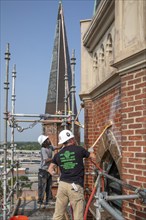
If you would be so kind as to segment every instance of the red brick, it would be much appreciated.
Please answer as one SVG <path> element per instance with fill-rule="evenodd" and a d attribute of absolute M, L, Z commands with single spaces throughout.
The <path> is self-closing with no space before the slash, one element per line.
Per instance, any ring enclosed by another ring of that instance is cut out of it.
<path fill-rule="evenodd" d="M 146 182 L 146 177 L 140 176 L 136 176 L 136 180 L 137 180 L 141 182 Z"/>
<path fill-rule="evenodd" d="M 129 106 L 133 106 L 142 105 L 142 100 L 136 100 L 136 101 L 125 103 Z"/>
<path fill-rule="evenodd" d="M 134 211 L 134 210 L 129 207 L 124 207 L 124 211 L 128 213 L 132 213 L 133 215 Z"/>
<path fill-rule="evenodd" d="M 138 88 L 136 91 L 136 89 L 132 91 L 127 92 L 127 96 L 134 96 L 138 94 L 141 94 L 141 89 Z"/>
<path fill-rule="evenodd" d="M 142 104 L 146 105 L 146 99 L 143 99 L 142 102 Z"/>
<path fill-rule="evenodd" d="M 134 135 L 136 136 L 129 136 L 129 140 L 141 140 L 143 138 L 141 136 L 137 135 L 138 136 Z"/>
<path fill-rule="evenodd" d="M 145 108 L 146 107 L 142 105 L 140 106 L 135 106 L 135 111 L 143 111 Z"/>
<path fill-rule="evenodd" d="M 132 86 L 125 87 L 123 93 L 122 91 L 122 95 L 126 95 L 128 93 L 126 92 L 133 91 L 135 89 L 134 85 L 130 85 Z"/>
<path fill-rule="evenodd" d="M 141 78 L 136 78 L 138 79 L 130 80 L 128 83 L 128 85 L 137 84 L 141 83 Z"/>
<path fill-rule="evenodd" d="M 135 111 L 134 110 L 134 108 L 132 107 L 128 107 L 130 108 L 124 108 L 122 112 L 123 113 L 127 113 Z"/>
<path fill-rule="evenodd" d="M 140 123 L 141 121 L 143 123 L 144 122 L 144 118 L 142 117 L 138 118 L 136 118 L 135 121 Z"/>
<path fill-rule="evenodd" d="M 133 129 L 142 128 L 142 124 L 131 124 L 127 127 L 129 127 L 129 129 Z"/>
<path fill-rule="evenodd" d="M 130 147 L 130 146 L 134 147 L 135 144 L 133 142 L 129 141 L 123 141 L 123 138 L 122 141 L 122 146 L 125 146 Z"/>
<path fill-rule="evenodd" d="M 139 83 L 138 85 L 135 85 L 135 89 L 142 88 L 144 88 L 146 86 L 146 82 L 141 82 L 143 83 Z"/>
<path fill-rule="evenodd" d="M 129 162 L 131 162 L 137 164 L 141 164 L 142 163 L 142 159 L 133 158 L 129 158 Z"/>
<path fill-rule="evenodd" d="M 135 156 L 138 157 L 142 158 L 146 158 L 146 153 L 136 153 Z"/>
<path fill-rule="evenodd" d="M 141 147 L 134 146 L 136 147 L 130 147 L 129 148 L 128 147 L 129 151 L 140 152 L 141 151 Z"/>
<path fill-rule="evenodd" d="M 136 169 L 132 170 L 134 169 L 129 169 L 129 173 L 132 174 L 138 175 L 142 175 L 142 171 L 140 170 L 134 170 Z"/>
<path fill-rule="evenodd" d="M 132 75 L 129 74 L 124 76 L 123 76 L 122 80 L 125 81 L 132 80 L 133 79 L 133 75 L 131 74 Z"/>
<path fill-rule="evenodd" d="M 146 134 L 146 129 L 138 129 L 140 130 L 136 130 L 135 133 L 136 134 Z"/>
<path fill-rule="evenodd" d="M 127 102 L 134 101 L 134 97 L 130 96 L 132 97 L 123 96 L 121 97 L 122 103 L 126 102 L 127 104 Z"/>
<path fill-rule="evenodd" d="M 138 215 L 138 216 L 146 219 L 146 211 L 145 213 L 143 212 L 136 211 L 136 215 Z"/>
<path fill-rule="evenodd" d="M 123 167 L 126 168 L 134 168 L 134 164 L 130 163 L 123 163 Z"/>
<path fill-rule="evenodd" d="M 142 116 L 142 113 L 139 111 L 135 112 L 132 112 L 128 114 L 128 117 L 137 117 Z"/>
<path fill-rule="evenodd" d="M 129 157 L 127 158 L 131 157 L 134 157 L 134 153 L 132 152 L 123 152 L 122 155 L 124 157 Z"/>
<path fill-rule="evenodd" d="M 122 135 L 134 135 L 134 130 L 128 130 L 128 129 L 124 131 L 123 130 Z"/>
<path fill-rule="evenodd" d="M 141 95 L 136 95 L 135 98 L 135 100 L 138 100 L 141 99 L 139 100 L 144 99 L 146 98 L 146 94 L 139 94 Z"/>
<path fill-rule="evenodd" d="M 139 182 L 131 181 L 130 179 L 129 184 L 138 188 L 141 188 L 142 184 Z"/>
<path fill-rule="evenodd" d="M 145 71 L 140 71 L 142 72 L 139 72 L 135 74 L 135 78 L 146 76 L 144 75 L 146 74 Z"/>

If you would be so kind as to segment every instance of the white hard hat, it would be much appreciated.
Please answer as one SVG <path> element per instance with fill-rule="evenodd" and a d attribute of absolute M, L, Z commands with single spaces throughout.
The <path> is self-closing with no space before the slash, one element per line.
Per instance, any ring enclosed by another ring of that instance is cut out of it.
<path fill-rule="evenodd" d="M 41 146 L 44 142 L 44 141 L 48 139 L 48 136 L 42 135 L 41 134 L 38 138 L 38 142 Z"/>
<path fill-rule="evenodd" d="M 74 137 L 73 133 L 71 131 L 67 130 L 64 130 L 60 132 L 59 135 L 59 144 L 58 142 L 59 145 L 64 143 L 68 140 Z"/>

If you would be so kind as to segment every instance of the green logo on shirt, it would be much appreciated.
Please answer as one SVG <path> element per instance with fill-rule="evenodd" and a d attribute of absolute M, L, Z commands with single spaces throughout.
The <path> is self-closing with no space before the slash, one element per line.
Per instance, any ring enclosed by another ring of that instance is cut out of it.
<path fill-rule="evenodd" d="M 66 169 L 73 169 L 77 164 L 75 160 L 75 152 L 65 151 L 64 154 L 60 154 L 61 165 L 64 169 L 68 170 Z"/>

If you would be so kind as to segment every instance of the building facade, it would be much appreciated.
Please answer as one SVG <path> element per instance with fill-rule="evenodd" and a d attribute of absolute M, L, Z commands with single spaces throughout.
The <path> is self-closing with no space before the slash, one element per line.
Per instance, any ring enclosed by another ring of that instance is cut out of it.
<path fill-rule="evenodd" d="M 112 0 L 110 1 L 104 0 L 97 1 L 95 14 L 92 19 L 80 21 L 81 29 L 81 84 L 80 97 L 84 104 L 85 120 L 85 146 L 92 146 L 106 125 L 112 120 L 112 125 L 109 132 L 106 133 L 95 146 L 96 160 L 105 171 L 121 180 L 137 188 L 146 189 L 146 0 L 122 0 Z M 146 206 L 141 198 L 133 200 L 125 200 L 121 203 L 116 205 L 126 220 L 142 220 L 146 219 Z M 91 175 L 86 177 L 85 187 L 91 189 L 93 185 L 93 178 Z M 127 194 L 132 192 L 129 189 L 118 188 L 119 194 Z M 87 166 L 87 172 L 91 164 L 88 161 Z M 108 189 L 112 188 L 109 183 Z M 113 193 L 116 188 L 114 184 Z"/>

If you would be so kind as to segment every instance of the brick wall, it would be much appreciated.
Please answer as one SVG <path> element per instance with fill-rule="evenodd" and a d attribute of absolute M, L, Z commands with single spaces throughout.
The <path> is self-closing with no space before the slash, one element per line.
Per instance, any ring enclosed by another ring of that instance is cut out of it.
<path fill-rule="evenodd" d="M 121 179 L 125 181 L 129 184 L 138 188 L 146 188 L 146 70 L 137 72 L 121 76 L 121 84 L 115 88 L 110 90 L 105 94 L 93 100 L 84 100 L 85 108 L 85 147 L 88 148 L 92 145 L 100 134 L 103 128 L 108 122 L 110 120 L 114 121 L 111 129 L 117 141 L 118 145 L 116 150 L 116 145 L 110 148 L 108 142 L 99 141 L 95 147 L 96 156 L 96 160 L 100 165 L 104 154 L 108 150 L 111 154 L 115 162 L 119 172 Z M 142 203 L 140 199 L 135 200 L 125 201 L 123 203 L 123 214 L 127 220 L 142 220 L 146 219 L 146 206 Z M 85 188 L 92 190 L 94 180 L 92 175 L 86 175 L 85 180 Z M 85 164 L 86 166 L 86 172 L 90 172 L 93 166 L 88 159 Z M 133 192 L 124 189 L 124 193 L 131 193 Z"/>
<path fill-rule="evenodd" d="M 127 180 L 126 181 L 130 184 L 135 186 L 139 188 L 146 188 L 146 71 L 141 70 L 137 72 L 125 75 L 121 77 L 121 84 L 122 116 L 122 157 L 123 155 L 122 162 L 122 178 Z M 146 219 L 146 206 L 141 204 L 140 200 L 132 200 L 129 202 L 123 202 L 123 209 L 124 215 L 126 219 L 134 219 L 141 220 Z"/>
<path fill-rule="evenodd" d="M 113 122 L 112 129 L 113 132 L 120 145 L 121 141 L 121 107 L 120 98 L 121 96 L 120 91 L 120 87 L 116 87 L 118 88 L 113 89 L 109 92 L 93 101 L 89 100 L 85 102 L 85 147 L 88 148 L 92 146 L 100 134 L 103 130 L 105 126 L 105 125 L 109 124 L 109 120 Z M 94 149 L 96 153 L 96 163 L 100 163 L 101 159 L 106 151 L 109 150 L 113 155 L 114 153 L 113 151 L 112 153 L 113 148 L 109 149 L 108 148 L 108 143 L 107 145 L 103 147 L 102 143 L 99 141 L 96 145 Z M 118 167 L 120 173 L 120 168 L 121 168 L 120 164 L 120 160 L 118 161 L 119 157 L 118 152 L 117 153 L 115 148 L 114 150 L 115 150 L 116 154 L 112 156 L 114 157 Z M 89 184 L 91 188 L 92 186 L 91 180 L 90 185 L 88 181 L 88 186 Z M 92 165 L 86 165 L 88 172 L 88 167 Z M 90 164 L 89 160 L 88 162 L 85 162 Z M 86 177 L 86 179 L 88 178 L 90 177 Z"/>

